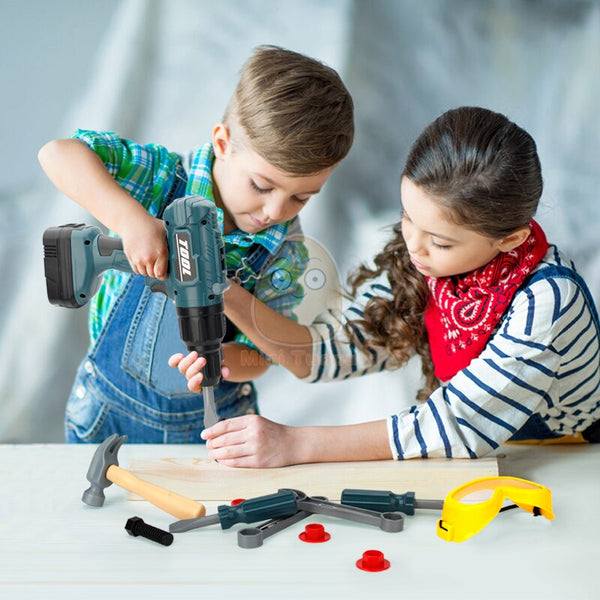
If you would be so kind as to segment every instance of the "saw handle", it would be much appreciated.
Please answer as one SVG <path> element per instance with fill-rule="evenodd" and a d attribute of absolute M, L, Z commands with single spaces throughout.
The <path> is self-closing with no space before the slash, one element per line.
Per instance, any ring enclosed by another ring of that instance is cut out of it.
<path fill-rule="evenodd" d="M 129 471 L 115 465 L 111 465 L 106 472 L 106 478 L 120 487 L 137 494 L 159 508 L 179 519 L 186 519 L 202 517 L 207 513 L 204 505 L 186 497 L 141 479 Z"/>

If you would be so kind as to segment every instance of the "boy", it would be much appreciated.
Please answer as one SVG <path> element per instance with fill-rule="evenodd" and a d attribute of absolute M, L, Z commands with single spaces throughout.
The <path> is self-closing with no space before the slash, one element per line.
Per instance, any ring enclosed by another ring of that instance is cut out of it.
<path fill-rule="evenodd" d="M 123 240 L 124 252 L 137 275 L 165 278 L 168 258 L 162 214 L 171 200 L 186 195 L 200 195 L 215 202 L 224 237 L 228 275 L 280 313 L 289 316 L 300 299 L 296 288 L 308 257 L 303 244 L 289 240 L 300 232 L 298 213 L 312 195 L 318 193 L 338 163 L 347 155 L 353 140 L 353 100 L 335 71 L 315 60 L 277 46 L 259 46 L 242 68 L 239 81 L 221 122 L 214 126 L 211 142 L 192 152 L 187 160 L 155 143 L 143 146 L 109 133 L 78 130 L 71 139 L 50 141 L 39 152 L 39 161 L 51 181 Z M 78 371 L 66 412 L 66 437 L 68 442 L 100 442 L 112 433 L 127 434 L 130 442 L 161 443 L 202 442 L 203 404 L 201 394 L 188 391 L 185 379 L 167 365 L 169 355 L 186 349 L 180 339 L 173 303 L 161 294 L 151 294 L 140 277 L 109 270 L 90 306 L 90 348 Z M 229 323 L 223 347 L 226 379 L 215 389 L 217 410 L 221 419 L 256 412 L 256 393 L 250 381 L 267 370 L 269 363 L 243 335 Z M 275 264 L 293 278 L 279 286 Z"/>

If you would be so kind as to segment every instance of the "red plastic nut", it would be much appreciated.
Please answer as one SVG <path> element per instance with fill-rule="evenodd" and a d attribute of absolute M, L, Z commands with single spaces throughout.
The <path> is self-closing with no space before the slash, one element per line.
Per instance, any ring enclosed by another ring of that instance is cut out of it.
<path fill-rule="evenodd" d="M 390 566 L 390 561 L 386 559 L 381 551 L 375 550 L 368 550 L 363 553 L 362 558 L 356 561 L 356 566 L 360 569 L 365 571 L 374 572 L 382 571 L 388 569 Z"/>
<path fill-rule="evenodd" d="M 328 541 L 331 537 L 329 533 L 325 531 L 324 526 L 316 523 L 312 523 L 305 526 L 305 531 L 299 534 L 299 538 L 303 541 L 309 543 L 322 543 Z"/>
<path fill-rule="evenodd" d="M 244 501 L 246 500 L 242 498 L 239 498 L 237 499 L 232 500 L 230 504 L 231 506 L 235 506 L 239 504 Z"/>

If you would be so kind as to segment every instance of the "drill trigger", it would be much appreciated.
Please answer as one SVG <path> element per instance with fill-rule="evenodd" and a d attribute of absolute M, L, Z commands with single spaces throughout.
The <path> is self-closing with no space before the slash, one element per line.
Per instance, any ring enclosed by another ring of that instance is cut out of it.
<path fill-rule="evenodd" d="M 151 292 L 158 292 L 167 295 L 166 285 L 165 282 L 160 281 L 156 281 L 150 285 L 150 288 Z"/>

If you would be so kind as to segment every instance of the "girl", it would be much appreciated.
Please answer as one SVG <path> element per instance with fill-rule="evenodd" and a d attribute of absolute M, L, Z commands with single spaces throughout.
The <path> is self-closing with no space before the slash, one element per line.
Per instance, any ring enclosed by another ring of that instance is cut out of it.
<path fill-rule="evenodd" d="M 203 432 L 211 457 L 226 465 L 264 467 L 323 461 L 426 457 L 480 457 L 508 440 L 551 439 L 567 436 L 590 441 L 600 440 L 599 320 L 588 289 L 571 262 L 549 242 L 533 218 L 542 192 L 542 176 L 535 143 L 529 134 L 502 115 L 482 108 L 462 107 L 445 113 L 426 128 L 411 148 L 401 180 L 402 220 L 393 228 L 394 236 L 375 258 L 373 268 L 362 265 L 350 280 L 354 302 L 339 321 L 330 311 L 309 327 L 301 326 L 255 301 L 253 315 L 247 311 L 253 297 L 235 284 L 226 295 L 226 314 L 259 348 L 306 382 L 333 381 L 401 367 L 415 352 L 421 357 L 424 382 L 417 404 L 381 421 L 334 427 L 288 427 L 253 414 L 224 421 Z M 200 387 L 203 358 L 175 355 L 170 362 L 186 375 L 191 390 Z"/>

